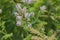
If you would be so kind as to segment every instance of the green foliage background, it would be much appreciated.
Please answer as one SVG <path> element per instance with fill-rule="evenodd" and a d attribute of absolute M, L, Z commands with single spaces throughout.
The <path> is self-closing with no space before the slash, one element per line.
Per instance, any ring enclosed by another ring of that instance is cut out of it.
<path fill-rule="evenodd" d="M 50 36 L 53 35 L 55 33 L 57 34 L 57 30 L 59 30 L 60 29 L 60 0 L 38 0 L 37 2 L 28 5 L 27 3 L 22 3 L 22 2 L 20 2 L 21 0 L 0 0 L 0 7 L 2 9 L 2 14 L 0 14 L 0 40 L 33 40 L 31 39 L 33 36 L 38 36 L 44 40 L 46 40 L 42 38 L 42 36 L 44 37 L 43 35 Z M 28 23 L 27 23 L 27 21 L 24 19 L 22 20 L 23 24 L 22 27 L 18 27 L 16 26 L 16 17 L 14 16 L 14 12 L 18 10 L 16 10 L 16 7 L 15 7 L 17 3 L 21 3 L 23 8 L 25 5 L 28 8 L 27 10 L 28 10 L 28 12 L 30 12 L 33 11 L 36 14 L 34 15 L 35 16 L 30 18 L 31 20 L 30 20 L 30 23 L 32 23 L 32 28 L 31 28 L 27 26 Z M 40 6 L 42 6 L 45 5 L 48 8 L 46 9 L 48 11 L 44 12 L 44 11 L 40 10 Z M 44 27 L 45 30 L 44 31 L 42 31 L 42 27 Z M 59 40 L 58 37 L 56 36 L 56 40 Z M 52 30 L 52 32 L 50 32 Z M 37 40 L 38 40 L 38 37 Z M 41 33 L 41 34 L 40 34 Z M 40 36 L 41 36 L 41 37 Z"/>

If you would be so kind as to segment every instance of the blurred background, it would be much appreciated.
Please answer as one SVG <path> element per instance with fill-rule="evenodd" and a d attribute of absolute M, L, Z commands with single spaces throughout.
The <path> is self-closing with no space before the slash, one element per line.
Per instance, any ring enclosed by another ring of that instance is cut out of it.
<path fill-rule="evenodd" d="M 0 40 L 60 40 L 60 0 L 0 0 Z"/>

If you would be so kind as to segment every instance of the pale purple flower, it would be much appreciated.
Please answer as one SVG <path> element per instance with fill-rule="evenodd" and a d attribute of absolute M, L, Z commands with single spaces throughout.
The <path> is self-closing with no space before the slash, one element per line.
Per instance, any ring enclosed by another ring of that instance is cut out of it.
<path fill-rule="evenodd" d="M 19 21 L 23 20 L 22 19 L 22 16 L 16 16 L 16 20 Z"/>
<path fill-rule="evenodd" d="M 32 3 L 32 0 L 27 0 L 27 3 L 30 4 Z"/>
<path fill-rule="evenodd" d="M 30 16 L 32 16 L 28 13 L 25 13 L 24 15 L 28 22 L 29 20 L 30 22 Z"/>
<path fill-rule="evenodd" d="M 2 9 L 0 9 L 0 15 L 2 13 Z"/>
<path fill-rule="evenodd" d="M 30 12 L 32 13 L 25 13 L 24 15 L 28 22 L 30 20 L 30 16 L 34 16 L 34 12 Z"/>
<path fill-rule="evenodd" d="M 38 0 L 26 0 L 26 3 L 30 4 L 36 2 Z"/>
<path fill-rule="evenodd" d="M 21 0 L 25 3 L 30 4 L 37 1 L 38 0 Z"/>
<path fill-rule="evenodd" d="M 21 21 L 17 21 L 16 25 L 19 26 L 23 25 L 22 24 L 22 22 Z"/>
<path fill-rule="evenodd" d="M 23 0 L 23 2 L 30 4 L 31 4 L 32 0 Z"/>
<path fill-rule="evenodd" d="M 29 13 L 25 13 L 24 15 L 27 20 L 30 16 L 30 14 Z"/>

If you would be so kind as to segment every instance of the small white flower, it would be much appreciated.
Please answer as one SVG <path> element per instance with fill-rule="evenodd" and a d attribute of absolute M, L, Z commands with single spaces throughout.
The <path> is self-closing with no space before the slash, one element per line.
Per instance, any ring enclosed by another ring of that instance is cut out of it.
<path fill-rule="evenodd" d="M 26 12 L 26 8 L 25 6 L 22 10 L 25 14 Z"/>
<path fill-rule="evenodd" d="M 22 16 L 16 16 L 16 20 L 19 21 L 23 20 L 22 19 Z"/>
<path fill-rule="evenodd" d="M 52 20 L 54 20 L 56 19 L 52 16 L 50 16 Z"/>
<path fill-rule="evenodd" d="M 32 26 L 31 22 L 29 25 L 28 23 L 28 27 L 32 27 Z"/>
<path fill-rule="evenodd" d="M 34 12 L 31 12 L 30 15 L 33 16 L 34 16 Z"/>
<path fill-rule="evenodd" d="M 21 21 L 17 21 L 16 25 L 19 26 L 23 25 L 22 24 Z"/>
<path fill-rule="evenodd" d="M 0 15 L 2 13 L 2 9 L 0 9 Z"/>
<path fill-rule="evenodd" d="M 46 11 L 46 6 L 42 5 L 44 6 L 41 6 L 40 8 L 42 11 Z"/>
<path fill-rule="evenodd" d="M 16 12 L 14 12 L 14 15 L 16 16 L 20 15 Z"/>
<path fill-rule="evenodd" d="M 21 8 L 21 4 L 19 3 L 17 3 L 16 8 L 20 8 L 19 9 Z"/>
<path fill-rule="evenodd" d="M 20 3 L 19 3 L 17 3 L 16 7 L 19 12 L 20 10 L 21 8 L 22 10 L 21 5 Z"/>

